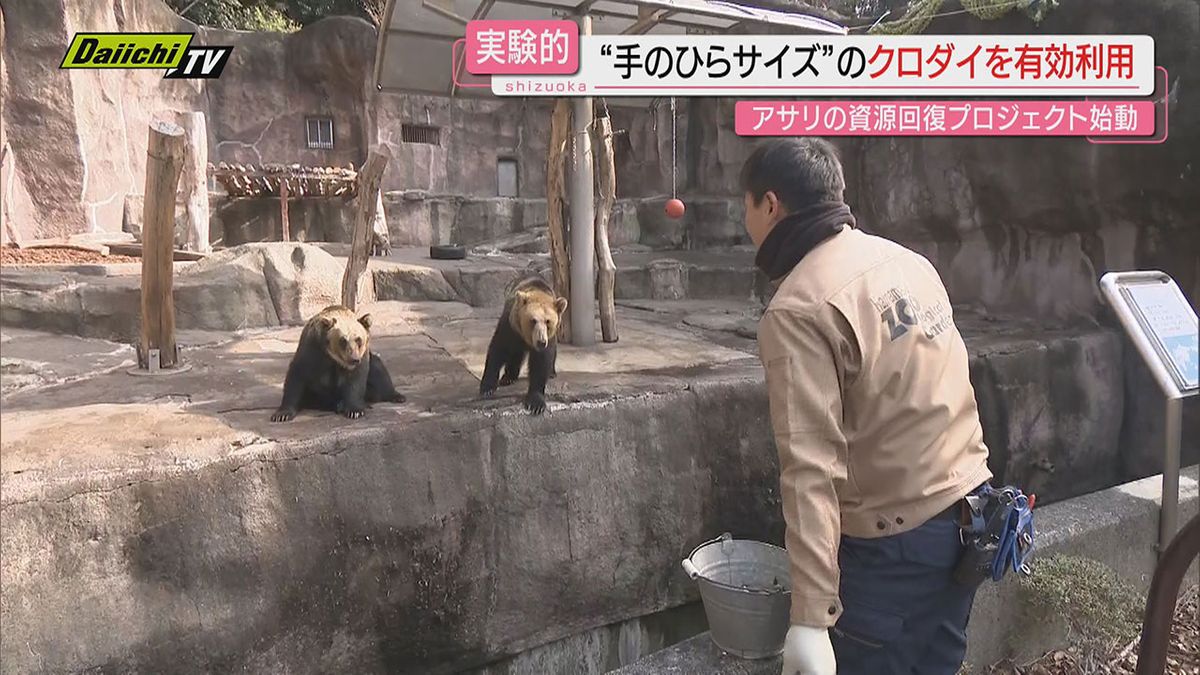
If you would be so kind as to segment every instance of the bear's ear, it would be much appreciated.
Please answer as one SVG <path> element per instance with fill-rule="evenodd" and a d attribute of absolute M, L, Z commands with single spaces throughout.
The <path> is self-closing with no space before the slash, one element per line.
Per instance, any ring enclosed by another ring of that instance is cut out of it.
<path fill-rule="evenodd" d="M 554 304 L 557 311 L 560 316 L 566 311 L 568 304 L 568 300 L 563 297 L 557 297 Z"/>
<path fill-rule="evenodd" d="M 359 323 L 365 328 L 369 330 L 371 326 L 372 322 L 371 314 L 367 313 L 358 318 Z"/>
<path fill-rule="evenodd" d="M 323 331 L 327 331 L 334 326 L 336 321 L 336 317 L 328 316 L 321 316 L 318 320 L 318 324 L 319 328 Z"/>
<path fill-rule="evenodd" d="M 523 290 L 518 290 L 515 295 L 515 304 L 518 306 L 522 306 L 527 303 L 530 297 L 530 292 Z"/>

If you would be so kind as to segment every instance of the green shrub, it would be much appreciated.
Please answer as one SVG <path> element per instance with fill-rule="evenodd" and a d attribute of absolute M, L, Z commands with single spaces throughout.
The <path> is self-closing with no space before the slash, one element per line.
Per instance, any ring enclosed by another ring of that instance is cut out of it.
<path fill-rule="evenodd" d="M 198 24 L 217 28 L 258 31 L 290 32 L 328 16 L 342 15 L 357 16 L 378 25 L 387 0 L 167 0 L 169 6 L 186 18 Z"/>
<path fill-rule="evenodd" d="M 1139 634 L 1145 603 L 1145 597 L 1106 565 L 1087 558 L 1056 555 L 1037 560 L 1032 576 L 1020 578 L 1022 596 L 1035 627 L 1060 616 L 1066 623 L 1077 646 L 1101 649 L 1114 644 L 1127 642 Z"/>

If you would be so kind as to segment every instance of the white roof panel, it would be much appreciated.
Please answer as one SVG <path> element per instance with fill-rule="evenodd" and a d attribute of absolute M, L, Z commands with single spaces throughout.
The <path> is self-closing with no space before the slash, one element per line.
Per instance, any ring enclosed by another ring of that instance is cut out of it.
<path fill-rule="evenodd" d="M 807 15 L 745 6 L 721 0 L 389 0 L 384 13 L 376 54 L 375 81 L 379 90 L 403 93 L 469 96 L 492 96 L 490 88 L 486 86 L 490 78 L 471 75 L 465 71 L 464 45 L 459 47 L 457 61 L 451 58 L 451 45 L 465 35 L 465 22 L 472 19 L 515 20 L 564 19 L 585 11 L 593 17 L 593 34 L 609 35 L 626 33 L 638 20 L 639 8 L 664 13 L 640 33 L 683 34 L 690 32 L 726 32 L 743 24 L 749 27 L 770 27 L 775 32 L 846 34 L 846 28 L 824 19 Z M 454 86 L 451 65 L 452 59 L 458 72 L 459 87 Z"/>

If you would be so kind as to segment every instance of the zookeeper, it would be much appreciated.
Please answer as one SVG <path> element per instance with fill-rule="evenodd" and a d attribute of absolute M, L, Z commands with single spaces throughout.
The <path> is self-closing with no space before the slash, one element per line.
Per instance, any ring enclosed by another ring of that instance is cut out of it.
<path fill-rule="evenodd" d="M 956 583 L 954 571 L 966 549 L 959 526 L 968 503 L 991 479 L 964 342 L 955 326 L 946 289 L 930 261 L 896 243 L 859 230 L 844 197 L 844 172 L 832 144 L 813 137 L 768 140 L 751 154 L 742 170 L 747 232 L 757 248 L 756 263 L 778 287 L 759 324 L 758 340 L 769 395 L 770 417 L 781 466 L 781 490 L 792 585 L 791 623 L 783 650 L 784 675 L 956 674 L 965 658 L 967 624 L 979 582 Z"/>

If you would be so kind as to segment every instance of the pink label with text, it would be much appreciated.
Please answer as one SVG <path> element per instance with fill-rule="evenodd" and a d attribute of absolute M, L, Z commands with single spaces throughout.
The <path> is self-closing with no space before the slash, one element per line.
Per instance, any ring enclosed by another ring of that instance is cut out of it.
<path fill-rule="evenodd" d="M 1082 136 L 1101 137 L 1150 136 L 1155 133 L 1154 102 L 1147 100 L 1125 101 L 1037 101 L 1031 100 L 1009 101 L 972 100 L 968 101 L 738 101 L 735 108 L 735 131 L 740 136 Z"/>
<path fill-rule="evenodd" d="M 579 28 L 575 22 L 567 20 L 474 20 L 467 24 L 466 45 L 466 59 L 467 71 L 475 75 L 565 75 L 577 73 L 579 66 Z"/>

